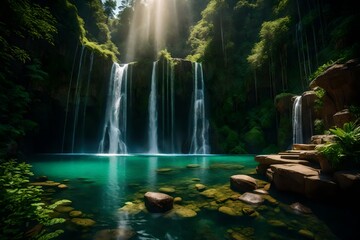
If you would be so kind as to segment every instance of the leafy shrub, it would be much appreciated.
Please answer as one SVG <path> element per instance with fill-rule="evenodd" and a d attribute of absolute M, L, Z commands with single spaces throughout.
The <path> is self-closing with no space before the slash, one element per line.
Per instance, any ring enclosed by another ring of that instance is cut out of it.
<path fill-rule="evenodd" d="M 326 94 L 326 92 L 323 88 L 317 87 L 314 91 L 316 96 L 318 97 L 315 99 L 315 103 L 314 108 L 316 112 L 317 110 L 317 112 L 321 110 L 324 104 L 323 99 Z"/>
<path fill-rule="evenodd" d="M 314 122 L 314 128 L 315 134 L 323 134 L 325 130 L 325 128 L 323 120 L 319 119 L 315 119 Z"/>
<path fill-rule="evenodd" d="M 0 196 L 0 221 L 2 225 L 0 232 L 0 235 L 6 239 L 24 239 L 23 233 L 27 230 L 29 224 L 41 224 L 45 226 L 49 226 L 66 221 L 61 218 L 51 218 L 50 215 L 55 207 L 63 203 L 63 201 L 59 201 L 49 206 L 41 202 L 41 196 L 43 192 L 42 188 L 38 186 L 33 186 L 29 185 L 29 178 L 34 175 L 30 170 L 30 165 L 25 163 L 18 163 L 14 160 L 3 162 L 0 161 Z M 53 232 L 49 232 L 45 229 L 43 229 L 34 237 L 38 239 L 50 239 L 56 237 L 64 231 L 61 230 L 57 230 Z"/>
<path fill-rule="evenodd" d="M 336 169 L 341 169 L 349 167 L 360 167 L 360 126 L 356 123 L 350 122 L 344 124 L 343 128 L 336 127 L 329 130 L 333 135 L 334 133 L 336 141 L 337 142 L 328 144 L 324 146 L 317 148 L 329 161 L 332 166 Z"/>

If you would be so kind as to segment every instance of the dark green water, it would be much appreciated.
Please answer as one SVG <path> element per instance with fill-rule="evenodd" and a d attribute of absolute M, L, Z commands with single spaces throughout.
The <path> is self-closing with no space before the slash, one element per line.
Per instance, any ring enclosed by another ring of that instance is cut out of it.
<path fill-rule="evenodd" d="M 263 178 L 255 173 L 256 163 L 251 156 L 108 156 L 80 155 L 41 155 L 33 158 L 31 162 L 35 175 L 47 175 L 50 180 L 59 181 L 65 180 L 69 188 L 48 194 L 53 199 L 72 199 L 72 207 L 83 212 L 85 216 L 96 221 L 95 225 L 89 228 L 78 227 L 71 223 L 68 214 L 61 215 L 69 220 L 60 227 L 65 230 L 62 239 L 100 239 L 95 237 L 97 232 L 105 229 L 128 228 L 132 230 L 135 235 L 132 239 L 233 239 L 240 234 L 246 239 L 307 239 L 298 232 L 302 230 L 310 231 L 315 239 L 335 239 L 339 237 L 345 239 L 351 236 L 352 232 L 342 231 L 343 224 L 352 227 L 353 221 L 338 224 L 338 228 L 334 230 L 334 224 L 341 215 L 337 215 L 336 210 L 329 207 L 313 203 L 301 198 L 277 192 L 270 188 L 270 195 L 277 200 L 275 204 L 267 200 L 261 205 L 255 206 L 243 204 L 242 207 L 249 207 L 258 213 L 257 217 L 245 216 L 230 216 L 219 212 L 218 207 L 241 202 L 237 200 L 229 200 L 220 201 L 202 196 L 195 188 L 196 182 L 206 185 L 207 189 L 214 188 L 219 190 L 226 189 L 226 194 L 229 195 L 229 176 L 236 174 L 247 174 L 258 179 Z M 143 194 L 148 191 L 158 191 L 162 187 L 170 187 L 176 190 L 169 195 L 183 198 L 179 205 L 192 207 L 198 214 L 193 218 L 182 218 L 175 215 L 152 214 L 142 211 L 136 214 L 132 214 L 118 210 L 128 202 L 141 205 Z M 295 213 L 289 208 L 289 204 L 300 201 L 312 209 L 313 214 L 303 214 Z M 170 172 L 160 173 L 156 171 L 160 168 L 171 168 Z M 198 168 L 187 168 L 187 164 L 200 164 Z M 330 209 L 335 215 L 329 213 Z"/>

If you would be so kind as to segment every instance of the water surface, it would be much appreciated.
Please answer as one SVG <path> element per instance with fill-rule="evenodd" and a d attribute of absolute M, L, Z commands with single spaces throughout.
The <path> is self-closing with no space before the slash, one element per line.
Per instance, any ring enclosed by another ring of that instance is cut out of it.
<path fill-rule="evenodd" d="M 270 194 L 277 202 L 265 200 L 263 204 L 257 206 L 244 204 L 227 196 L 223 199 L 209 198 L 204 196 L 195 188 L 195 184 L 204 184 L 208 189 L 212 188 L 225 191 L 227 195 L 237 194 L 229 189 L 229 176 L 236 174 L 246 174 L 262 180 L 262 176 L 256 175 L 255 171 L 256 163 L 252 155 L 234 156 L 211 155 L 205 156 L 196 156 L 174 155 L 152 156 L 139 155 L 135 156 L 81 155 L 41 155 L 33 158 L 31 162 L 35 175 L 47 175 L 50 180 L 61 182 L 65 181 L 69 188 L 64 190 L 50 191 L 49 196 L 53 199 L 72 199 L 72 207 L 83 212 L 86 217 L 96 220 L 96 225 L 85 229 L 75 226 L 68 221 L 63 227 L 66 232 L 62 235 L 62 239 L 101 239 L 93 237 L 101 230 L 107 229 L 128 228 L 136 235 L 131 239 L 233 239 L 239 235 L 249 239 L 305 239 L 300 232 L 309 231 L 317 239 L 337 239 L 336 234 L 344 234 L 340 229 L 333 229 L 332 222 L 336 221 L 333 216 L 326 216 L 328 212 L 328 207 L 311 203 L 301 197 L 280 193 L 270 188 Z M 140 204 L 146 191 L 158 191 L 162 187 L 172 188 L 176 191 L 169 195 L 183 198 L 179 205 L 196 209 L 197 215 L 193 218 L 183 218 L 169 214 L 153 214 L 143 211 L 136 214 L 131 214 L 118 210 L 126 204 Z M 258 215 L 254 217 L 245 215 L 241 216 L 230 216 L 219 212 L 218 207 L 231 205 L 249 208 L 256 211 Z M 311 207 L 313 214 L 304 214 L 294 213 L 288 205 L 299 200 Z M 188 168 L 188 164 L 198 164 L 198 168 Z M 68 215 L 64 213 L 63 217 L 70 219 Z"/>

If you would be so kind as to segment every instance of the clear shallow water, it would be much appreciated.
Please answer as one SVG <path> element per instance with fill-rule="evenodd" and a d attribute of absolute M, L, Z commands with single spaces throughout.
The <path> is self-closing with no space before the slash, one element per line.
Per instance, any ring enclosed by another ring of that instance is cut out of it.
<path fill-rule="evenodd" d="M 300 197 L 300 201 L 310 206 L 314 213 L 306 215 L 295 213 L 289 208 L 289 204 L 299 201 L 298 197 L 285 195 L 270 189 L 270 195 L 278 200 L 275 204 L 267 200 L 262 204 L 258 206 L 243 204 L 238 200 L 226 199 L 216 202 L 218 199 L 203 197 L 195 187 L 196 182 L 206 185 L 207 189 L 212 188 L 222 191 L 227 195 L 232 194 L 229 188 L 229 176 L 236 174 L 247 174 L 261 180 L 261 176 L 255 174 L 256 163 L 253 156 L 223 156 L 219 155 L 199 156 L 134 156 L 58 155 L 42 155 L 34 157 L 31 162 L 34 172 L 37 176 L 46 175 L 51 180 L 60 182 L 65 180 L 69 188 L 48 194 L 53 199 L 72 199 L 72 207 L 83 212 L 85 216 L 95 220 L 97 225 L 89 228 L 76 227 L 68 221 L 62 228 L 66 231 L 62 236 L 63 239 L 101 239 L 95 237 L 97 232 L 105 229 L 130 228 L 136 235 L 131 239 L 235 239 L 236 234 L 240 234 L 247 239 L 307 239 L 298 232 L 303 229 L 309 231 L 318 239 L 337 239 L 334 233 L 339 234 L 345 234 L 340 229 L 333 229 L 333 224 L 340 215 L 330 209 L 336 216 L 330 215 L 327 207 L 310 203 Z M 182 218 L 175 215 L 152 214 L 142 211 L 136 214 L 131 214 L 118 210 L 127 202 L 131 202 L 135 205 L 141 204 L 144 193 L 148 191 L 158 191 L 162 187 L 170 187 L 175 189 L 175 193 L 169 193 L 174 197 L 182 197 L 180 205 L 196 209 L 197 215 L 193 218 Z M 219 206 L 231 206 L 238 207 L 245 207 L 253 209 L 258 213 L 258 217 L 242 216 L 228 216 L 218 211 Z M 156 170 L 170 167 L 171 171 L 161 173 Z M 349 220 L 349 224 L 338 222 L 339 228 L 344 224 L 351 228 L 353 223 Z M 199 164 L 199 168 L 187 168 L 187 164 Z M 344 239 L 352 234 L 348 229 Z M 66 213 L 62 216 L 70 219 Z"/>

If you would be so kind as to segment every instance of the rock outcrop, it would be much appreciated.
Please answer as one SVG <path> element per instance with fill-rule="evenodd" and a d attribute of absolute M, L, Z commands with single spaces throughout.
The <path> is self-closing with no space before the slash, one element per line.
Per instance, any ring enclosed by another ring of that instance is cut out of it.
<path fill-rule="evenodd" d="M 320 87 L 324 89 L 326 93 L 323 99 L 324 104 L 319 117 L 324 120 L 324 124 L 326 129 L 335 125 L 333 116 L 338 112 L 343 110 L 352 105 L 358 105 L 360 101 L 360 96 L 358 93 L 360 89 L 360 64 L 358 60 L 351 60 L 344 64 L 336 64 L 332 66 L 310 83 L 310 87 L 313 89 Z"/>

